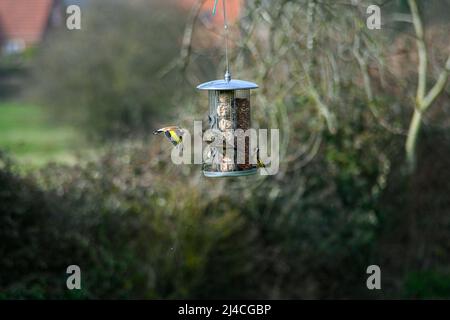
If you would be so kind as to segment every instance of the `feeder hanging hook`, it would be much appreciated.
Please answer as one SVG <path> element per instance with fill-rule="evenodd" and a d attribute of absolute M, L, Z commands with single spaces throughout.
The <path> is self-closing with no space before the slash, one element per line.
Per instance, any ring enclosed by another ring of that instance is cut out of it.
<path fill-rule="evenodd" d="M 226 0 L 222 0 L 223 6 L 224 29 L 225 31 L 225 50 L 226 70 L 225 75 L 224 77 L 227 82 L 230 82 L 231 78 L 231 74 L 229 69 L 228 48 L 228 27 L 226 11 Z M 212 14 L 214 16 L 216 12 L 218 1 L 219 0 L 215 0 L 213 9 Z"/>

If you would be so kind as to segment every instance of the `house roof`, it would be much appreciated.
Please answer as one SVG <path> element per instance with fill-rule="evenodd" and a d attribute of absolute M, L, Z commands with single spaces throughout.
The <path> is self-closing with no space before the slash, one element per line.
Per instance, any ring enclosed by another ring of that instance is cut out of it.
<path fill-rule="evenodd" d="M 27 45 L 37 43 L 42 37 L 46 28 L 53 4 L 53 0 L 0 0 L 0 42 L 11 39 L 22 39 Z"/>
<path fill-rule="evenodd" d="M 226 0 L 227 17 L 228 23 L 232 24 L 238 19 L 240 14 L 240 10 L 242 6 L 242 0 Z M 222 1 L 224 0 L 219 0 L 217 6 L 217 11 L 212 21 L 216 26 L 222 27 L 223 22 Z M 214 0 L 205 0 L 202 7 L 202 12 L 211 14 L 214 6 Z M 189 8 L 193 6 L 197 0 L 181 0 L 180 3 L 184 8 Z"/>

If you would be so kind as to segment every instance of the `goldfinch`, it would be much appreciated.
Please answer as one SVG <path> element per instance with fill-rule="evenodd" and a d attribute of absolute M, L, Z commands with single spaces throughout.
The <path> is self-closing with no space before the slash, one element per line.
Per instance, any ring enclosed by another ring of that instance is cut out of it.
<path fill-rule="evenodd" d="M 265 168 L 265 164 L 260 160 L 259 148 L 256 148 L 257 162 L 257 167 L 260 168 Z"/>
<path fill-rule="evenodd" d="M 154 131 L 153 134 L 157 135 L 163 133 L 175 147 L 182 143 L 182 139 L 184 133 L 182 129 L 176 126 L 169 126 Z"/>

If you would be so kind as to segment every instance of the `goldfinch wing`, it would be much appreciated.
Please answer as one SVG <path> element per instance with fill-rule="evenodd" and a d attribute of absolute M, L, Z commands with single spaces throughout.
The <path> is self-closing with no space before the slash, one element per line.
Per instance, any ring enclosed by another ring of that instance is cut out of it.
<path fill-rule="evenodd" d="M 182 140 L 183 130 L 176 126 L 167 126 L 154 131 L 153 133 L 155 134 L 159 134 L 163 133 L 166 137 L 172 144 L 176 146 L 182 142 Z"/>

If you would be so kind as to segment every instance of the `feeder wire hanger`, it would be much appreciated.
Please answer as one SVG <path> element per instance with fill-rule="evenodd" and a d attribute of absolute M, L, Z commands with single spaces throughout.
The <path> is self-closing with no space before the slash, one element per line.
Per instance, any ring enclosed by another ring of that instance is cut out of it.
<path fill-rule="evenodd" d="M 228 47 L 228 35 L 229 31 L 227 19 L 226 8 L 226 0 L 222 0 L 223 6 L 224 29 L 225 33 L 225 54 L 226 66 L 226 70 L 224 78 L 225 78 L 226 82 L 230 82 L 231 78 L 230 68 L 229 68 Z M 212 13 L 213 17 L 216 14 L 217 6 L 219 0 L 215 0 L 213 9 Z"/>
<path fill-rule="evenodd" d="M 250 90 L 258 88 L 258 85 L 252 82 L 235 79 L 231 79 L 230 66 L 228 51 L 229 26 L 228 25 L 226 7 L 226 0 L 222 0 L 223 8 L 226 69 L 224 79 L 209 81 L 198 85 L 196 89 L 209 91 L 209 124 L 211 129 L 217 129 L 222 137 L 229 140 L 228 144 L 232 145 L 233 149 L 239 151 L 237 143 L 234 138 L 228 134 L 238 129 L 247 130 L 251 128 L 250 105 Z M 237 163 L 238 157 L 233 157 L 229 154 L 227 143 L 221 144 L 219 140 L 219 145 L 215 146 L 211 149 L 216 155 L 211 155 L 212 162 L 203 162 L 203 172 L 206 177 L 233 177 L 250 175 L 256 173 L 259 165 L 251 164 L 250 147 L 250 141 L 246 142 L 242 149 L 244 156 L 244 163 Z M 219 0 L 215 0 L 212 15 L 215 15 Z"/>

